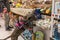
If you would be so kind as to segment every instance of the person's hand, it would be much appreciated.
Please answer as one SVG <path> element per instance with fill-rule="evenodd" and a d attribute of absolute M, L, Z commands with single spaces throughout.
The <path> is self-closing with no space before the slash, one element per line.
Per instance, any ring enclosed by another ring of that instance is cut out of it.
<path fill-rule="evenodd" d="M 3 11 L 3 13 L 7 13 L 7 8 L 4 8 Z"/>

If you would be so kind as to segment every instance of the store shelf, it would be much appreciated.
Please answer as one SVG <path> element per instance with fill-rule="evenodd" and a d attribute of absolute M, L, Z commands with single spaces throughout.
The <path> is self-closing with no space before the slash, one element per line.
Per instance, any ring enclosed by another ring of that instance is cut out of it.
<path fill-rule="evenodd" d="M 13 13 L 18 15 L 25 16 L 32 14 L 33 9 L 29 9 L 21 8 L 11 8 L 11 12 L 13 12 Z"/>
<path fill-rule="evenodd" d="M 42 14 L 44 15 L 51 16 L 51 14 Z"/>
<path fill-rule="evenodd" d="M 51 12 L 50 14 L 42 13 L 42 15 L 44 15 L 51 16 Z"/>
<path fill-rule="evenodd" d="M 54 20 L 60 21 L 60 19 L 54 18 Z"/>

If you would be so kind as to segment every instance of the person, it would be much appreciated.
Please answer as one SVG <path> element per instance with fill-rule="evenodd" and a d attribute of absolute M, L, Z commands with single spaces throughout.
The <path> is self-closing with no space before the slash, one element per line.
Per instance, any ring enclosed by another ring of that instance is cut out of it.
<path fill-rule="evenodd" d="M 5 19 L 5 28 L 7 32 L 9 30 L 10 32 L 11 29 L 9 25 L 10 19 L 8 11 L 7 13 L 7 8 L 4 8 L 3 11 Z"/>
<path fill-rule="evenodd" d="M 10 4 L 8 0 L 4 0 L 3 2 L 5 6 L 6 7 L 8 12 L 10 12 Z"/>
<path fill-rule="evenodd" d="M 1 2 L 4 4 L 3 9 L 3 13 L 5 13 L 7 14 L 4 14 L 5 18 L 5 26 L 6 30 L 11 30 L 9 24 L 10 19 L 9 18 L 10 6 L 9 1 L 7 0 L 2 0 Z"/>
<path fill-rule="evenodd" d="M 8 12 L 8 14 L 10 12 L 10 5 L 8 0 L 0 0 L 0 17 L 2 17 L 2 13 L 4 8 L 6 7 Z M 8 25 L 8 28 L 6 27 L 7 30 L 9 29 L 9 21 L 7 21 L 7 19 L 5 20 L 6 21 L 5 23 L 5 25 Z M 8 22 L 8 24 L 7 23 Z M 8 16 L 9 17 L 9 16 Z M 6 17 L 5 17 L 6 18 Z"/>
<path fill-rule="evenodd" d="M 0 3 L 1 7 L 0 5 L 1 11 L 2 13 L 4 6 L 8 9 L 8 13 L 10 10 L 10 5 L 8 0 L 0 0 Z"/>
<path fill-rule="evenodd" d="M 3 5 L 3 0 L 0 0 L 0 17 L 2 17 L 2 13 L 4 4 Z"/>

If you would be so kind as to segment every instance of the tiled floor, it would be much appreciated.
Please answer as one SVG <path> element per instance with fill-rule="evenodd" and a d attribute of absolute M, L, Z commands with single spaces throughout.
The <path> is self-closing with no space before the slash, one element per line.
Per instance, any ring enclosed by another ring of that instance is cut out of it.
<path fill-rule="evenodd" d="M 9 36 L 9 34 L 10 36 L 13 31 L 5 31 L 4 21 L 1 17 L 0 19 L 0 26 L 1 24 L 0 31 L 0 39 L 3 39 Z M 21 36 L 17 39 L 19 40 L 23 40 L 23 38 Z M 10 40 L 12 39 L 7 39 Z"/>

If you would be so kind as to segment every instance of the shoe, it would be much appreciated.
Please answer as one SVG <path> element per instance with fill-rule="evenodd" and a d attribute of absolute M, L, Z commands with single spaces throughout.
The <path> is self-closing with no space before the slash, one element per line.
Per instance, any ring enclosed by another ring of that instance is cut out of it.
<path fill-rule="evenodd" d="M 6 31 L 13 31 L 10 29 L 6 29 Z"/>
<path fill-rule="evenodd" d="M 14 27 L 7 26 L 12 29 Z"/>
<path fill-rule="evenodd" d="M 12 29 L 10 28 L 6 28 L 6 31 L 12 31 Z"/>

